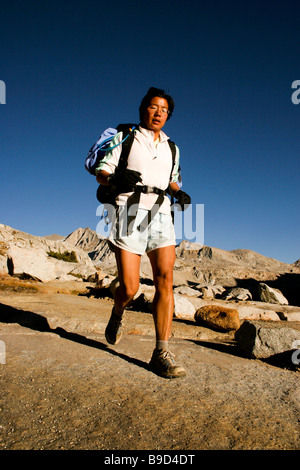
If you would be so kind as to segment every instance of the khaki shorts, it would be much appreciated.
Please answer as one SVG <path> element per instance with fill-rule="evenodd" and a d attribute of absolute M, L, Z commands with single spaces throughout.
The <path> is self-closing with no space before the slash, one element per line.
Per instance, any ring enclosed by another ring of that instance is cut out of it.
<path fill-rule="evenodd" d="M 143 221 L 147 220 L 149 211 L 144 209 L 138 209 L 135 219 L 128 224 L 127 206 L 118 206 L 115 215 L 115 220 L 113 220 L 111 231 L 108 238 L 113 245 L 130 252 L 140 255 L 147 253 L 156 249 L 168 246 L 176 245 L 175 234 L 172 218 L 170 214 L 156 213 L 148 225 L 148 223 L 140 225 Z"/>

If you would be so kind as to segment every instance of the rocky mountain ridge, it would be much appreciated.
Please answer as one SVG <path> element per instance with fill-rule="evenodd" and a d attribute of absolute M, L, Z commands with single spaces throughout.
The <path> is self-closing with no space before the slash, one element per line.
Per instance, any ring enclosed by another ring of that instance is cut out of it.
<path fill-rule="evenodd" d="M 53 279 L 67 280 L 72 279 L 90 280 L 97 277 L 100 272 L 112 275 L 116 275 L 116 267 L 115 258 L 107 240 L 88 227 L 84 228 L 78 228 L 63 239 L 56 235 L 41 237 L 31 235 L 17 230 L 0 223 L 0 272 L 8 274 L 28 276 L 46 282 Z M 300 305 L 299 298 L 299 283 L 300 271 L 299 260 L 292 264 L 285 263 L 246 249 L 237 249 L 229 251 L 202 245 L 183 240 L 176 248 L 176 259 L 174 271 L 174 286 L 193 286 L 201 284 L 208 286 L 221 285 L 225 289 L 235 287 L 249 288 L 255 298 L 260 282 L 265 282 L 272 287 L 281 289 L 291 305 Z M 141 262 L 141 278 L 152 279 L 151 267 L 148 258 L 145 254 Z M 67 262 L 49 255 L 50 252 L 54 253 L 74 252 L 77 262 Z"/>
<path fill-rule="evenodd" d="M 291 304 L 299 305 L 299 283 L 300 267 L 298 262 L 291 264 L 286 263 L 265 256 L 248 249 L 237 249 L 228 251 L 213 247 L 205 246 L 184 240 L 176 248 L 176 259 L 174 271 L 174 285 L 188 285 L 192 286 L 200 283 L 208 285 L 221 285 L 226 288 L 235 287 L 244 287 L 251 290 L 254 298 L 259 299 L 259 282 L 266 282 L 272 287 L 285 290 Z M 100 237 L 89 228 L 79 228 L 70 234 L 65 240 L 77 247 L 87 251 L 95 266 L 110 274 L 115 274 L 116 270 L 115 260 L 106 238 Z M 143 255 L 141 263 L 141 277 L 152 278 L 151 268 L 147 256 Z"/>
<path fill-rule="evenodd" d="M 285 263 L 265 256 L 248 249 L 237 249 L 228 251 L 213 247 L 205 246 L 184 240 L 176 247 L 177 260 L 184 261 L 185 266 L 194 265 L 195 260 L 208 266 L 234 266 L 261 271 L 280 272 L 294 272 L 294 269 L 300 267 L 299 260 L 292 264 Z M 99 235 L 88 227 L 84 228 L 78 228 L 66 237 L 65 241 L 89 253 L 91 258 L 96 263 L 106 261 L 98 254 L 101 252 L 106 253 L 106 250 L 103 250 L 103 246 L 107 244 L 106 238 Z"/>

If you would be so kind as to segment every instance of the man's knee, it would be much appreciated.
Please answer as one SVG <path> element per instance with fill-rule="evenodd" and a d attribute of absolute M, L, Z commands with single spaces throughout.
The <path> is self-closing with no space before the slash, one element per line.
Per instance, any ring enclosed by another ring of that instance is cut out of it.
<path fill-rule="evenodd" d="M 139 287 L 139 284 L 123 284 L 119 286 L 120 292 L 122 296 L 123 297 L 129 300 L 132 300 L 135 296 L 138 291 Z"/>
<path fill-rule="evenodd" d="M 162 291 L 168 291 L 172 290 L 173 286 L 173 274 L 169 272 L 165 272 L 167 273 L 161 273 L 156 276 L 155 283 L 156 289 Z"/>

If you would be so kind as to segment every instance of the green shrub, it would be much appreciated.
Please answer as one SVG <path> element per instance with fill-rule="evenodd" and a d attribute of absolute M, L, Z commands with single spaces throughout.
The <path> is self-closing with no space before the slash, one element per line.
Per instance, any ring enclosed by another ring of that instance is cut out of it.
<path fill-rule="evenodd" d="M 56 252 L 49 250 L 51 251 L 47 252 L 48 256 L 55 258 L 59 260 L 63 260 L 63 261 L 76 263 L 78 262 L 75 251 L 70 251 L 72 252 L 66 251 L 62 252 L 64 253 Z"/>

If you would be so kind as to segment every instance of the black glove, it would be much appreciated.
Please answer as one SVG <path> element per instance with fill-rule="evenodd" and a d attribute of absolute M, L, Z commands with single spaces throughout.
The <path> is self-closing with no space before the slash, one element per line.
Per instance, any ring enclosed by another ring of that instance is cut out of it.
<path fill-rule="evenodd" d="M 141 177 L 141 173 L 133 170 L 127 169 L 123 170 L 125 171 L 118 171 L 109 177 L 109 182 L 111 186 L 116 187 L 118 193 L 126 192 L 130 192 L 133 191 L 135 186 L 137 182 L 141 182 L 142 181 Z"/>
<path fill-rule="evenodd" d="M 191 198 L 188 194 L 181 190 L 179 190 L 175 193 L 175 197 L 177 201 L 177 202 L 175 203 L 179 205 L 181 209 L 179 210 L 185 210 L 191 203 Z"/>

